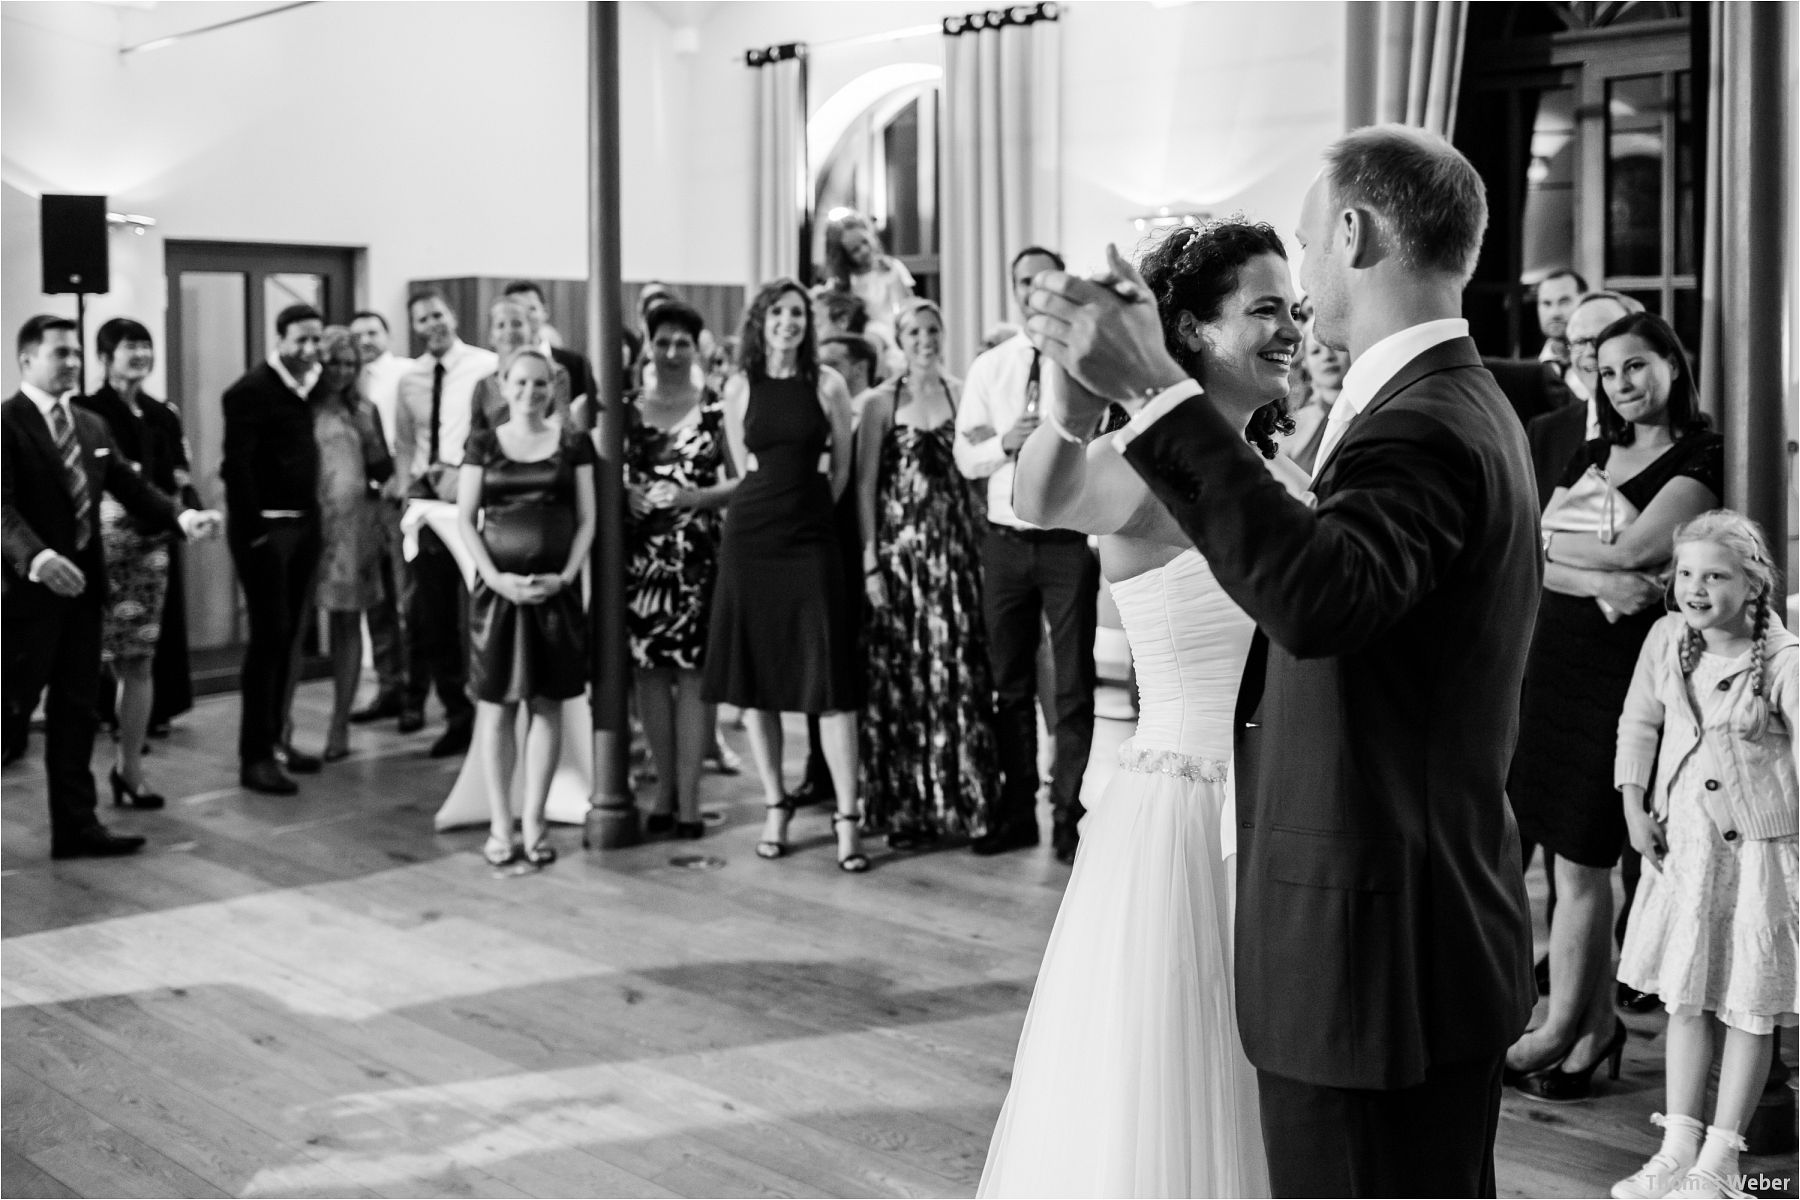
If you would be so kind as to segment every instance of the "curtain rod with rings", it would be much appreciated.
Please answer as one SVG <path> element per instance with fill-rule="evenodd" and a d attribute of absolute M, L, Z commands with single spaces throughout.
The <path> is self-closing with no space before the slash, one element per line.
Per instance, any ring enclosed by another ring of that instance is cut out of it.
<path fill-rule="evenodd" d="M 952 36 L 1010 25 L 1022 26 L 1060 19 L 1060 6 L 1053 0 L 1038 3 L 1019 5 L 944 18 L 940 21 L 871 34 L 853 36 L 809 43 L 798 42 L 781 44 L 749 50 L 744 55 L 747 66 L 758 67 L 804 55 L 819 49 L 845 47 L 903 40 L 940 34 Z"/>

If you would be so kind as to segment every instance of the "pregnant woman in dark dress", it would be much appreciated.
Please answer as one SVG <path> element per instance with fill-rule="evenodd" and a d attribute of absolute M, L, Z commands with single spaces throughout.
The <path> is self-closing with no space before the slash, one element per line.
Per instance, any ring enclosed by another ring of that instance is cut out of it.
<path fill-rule="evenodd" d="M 479 575 L 470 597 L 469 686 L 477 705 L 474 735 L 486 751 L 491 827 L 483 856 L 499 867 L 521 858 L 536 867 L 556 859 L 544 831 L 544 810 L 561 749 L 563 701 L 583 694 L 587 679 L 586 630 L 579 590 L 581 572 L 595 532 L 594 448 L 586 435 L 547 417 L 553 402 L 552 364 L 542 352 L 532 349 L 516 352 L 500 373 L 510 415 L 504 425 L 472 435 L 464 452 L 457 493 L 460 528 Z M 510 794 L 516 756 L 515 733 L 518 704 L 529 705 L 521 846 L 513 841 Z"/>
<path fill-rule="evenodd" d="M 850 872 L 868 869 L 858 833 L 855 630 L 849 611 L 845 563 L 832 511 L 850 476 L 852 419 L 848 391 L 840 375 L 818 364 L 809 295 L 798 282 L 786 278 L 763 286 L 744 319 L 741 373 L 726 386 L 726 429 L 733 458 L 746 472 L 727 509 L 705 667 L 704 698 L 745 708 L 768 815 L 757 853 L 768 859 L 783 857 L 792 805 L 782 784 L 782 715 L 786 712 L 816 714 L 837 797 L 836 828 L 839 866 Z"/>
<path fill-rule="evenodd" d="M 1612 773 L 1618 724 L 1641 644 L 1661 613 L 1660 586 L 1647 586 L 1668 562 L 1674 527 L 1720 504 L 1723 487 L 1722 439 L 1706 430 L 1688 362 L 1670 326 L 1653 314 L 1635 313 L 1617 320 L 1598 336 L 1600 434 L 1572 460 L 1543 514 L 1545 583 L 1521 701 L 1521 727 L 1508 787 L 1522 837 L 1554 853 L 1557 902 L 1550 929 L 1551 1003 L 1544 1023 L 1523 1035 L 1507 1054 L 1508 1079 L 1529 1094 L 1559 1101 L 1586 1095 L 1595 1069 L 1623 1044 L 1624 1028 L 1613 1011 L 1610 963 L 1611 874 L 1628 836 Z"/>

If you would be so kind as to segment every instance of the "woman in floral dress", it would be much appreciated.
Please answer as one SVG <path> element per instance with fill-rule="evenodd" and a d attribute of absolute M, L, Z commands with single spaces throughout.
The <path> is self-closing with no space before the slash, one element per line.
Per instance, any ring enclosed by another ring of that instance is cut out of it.
<path fill-rule="evenodd" d="M 698 839 L 705 829 L 699 818 L 697 790 L 703 759 L 713 737 L 711 711 L 701 698 L 701 671 L 708 634 L 719 537 L 718 513 L 738 481 L 729 476 L 721 399 L 711 388 L 696 385 L 694 367 L 704 320 L 686 303 L 670 302 L 653 307 L 647 318 L 648 385 L 626 407 L 626 485 L 631 514 L 628 530 L 627 629 L 636 678 L 638 709 L 658 772 L 658 790 L 647 821 L 647 831 Z"/>
<path fill-rule="evenodd" d="M 858 433 L 858 479 L 866 594 L 865 641 L 867 680 L 861 751 L 867 829 L 888 832 L 890 846 L 903 850 L 953 834 L 966 834 L 985 823 L 997 780 L 992 688 L 985 637 L 972 499 L 951 455 L 959 383 L 941 373 L 942 318 L 935 304 L 921 300 L 902 308 L 895 325 L 908 368 L 868 394 Z"/>

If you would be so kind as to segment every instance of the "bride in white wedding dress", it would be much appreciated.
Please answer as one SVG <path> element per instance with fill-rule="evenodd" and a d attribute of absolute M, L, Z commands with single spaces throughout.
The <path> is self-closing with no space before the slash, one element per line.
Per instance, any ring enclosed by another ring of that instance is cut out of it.
<path fill-rule="evenodd" d="M 1119 771 L 1082 821 L 1080 849 L 1046 950 L 979 1190 L 981 1196 L 1265 1196 L 1269 1193 L 1255 1078 L 1236 1031 L 1232 961 L 1235 822 L 1226 790 L 1236 699 L 1254 625 L 1217 585 L 1205 561 L 1105 435 L 1083 447 L 1046 423 L 1021 450 L 1015 481 L 1014 508 L 1033 523 L 1100 534 L 1101 558 L 1132 650 L 1142 707 L 1136 734 L 1119 749 Z M 1148 251 L 1140 267 L 1157 300 L 1169 348 L 1269 459 L 1269 471 L 1297 494 L 1306 490 L 1306 474 L 1273 450 L 1292 358 L 1301 342 L 1292 279 L 1280 238 L 1271 227 L 1237 219 L 1176 230 Z M 1076 386 L 1051 367 L 1048 388 Z"/>

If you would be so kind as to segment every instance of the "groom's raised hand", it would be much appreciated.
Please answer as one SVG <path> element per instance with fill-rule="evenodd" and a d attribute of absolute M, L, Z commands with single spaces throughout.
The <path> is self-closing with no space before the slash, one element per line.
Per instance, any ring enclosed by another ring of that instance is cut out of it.
<path fill-rule="evenodd" d="M 1087 281 L 1062 271 L 1046 271 L 1034 277 L 1028 298 L 1026 332 L 1033 344 L 1097 397 L 1115 399 L 1134 411 L 1150 394 L 1189 378 L 1167 351 L 1153 296 L 1139 274 L 1109 244 L 1107 273 Z"/>

